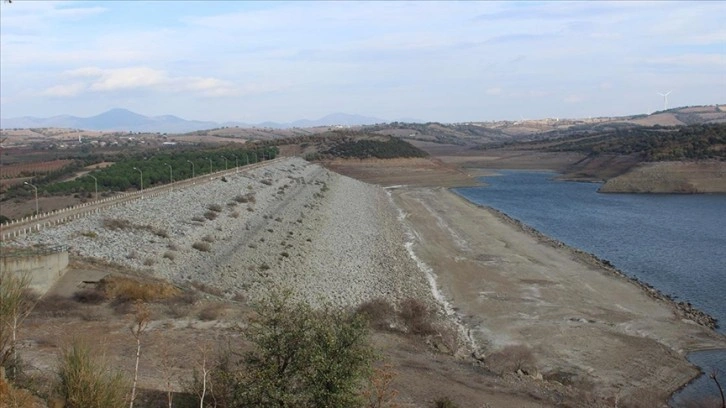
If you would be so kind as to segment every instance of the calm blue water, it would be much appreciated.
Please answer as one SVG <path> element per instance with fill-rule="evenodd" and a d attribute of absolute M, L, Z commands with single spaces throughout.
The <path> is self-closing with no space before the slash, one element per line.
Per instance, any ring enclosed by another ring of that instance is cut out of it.
<path fill-rule="evenodd" d="M 457 193 L 475 203 L 493 207 L 553 238 L 607 260 L 620 270 L 649 284 L 680 301 L 687 301 L 719 320 L 722 334 L 726 328 L 726 195 L 672 195 L 598 194 L 598 183 L 579 183 L 554 180 L 555 172 L 500 171 L 501 176 L 488 177 L 484 180 L 489 186 L 456 189 Z M 721 373 L 722 382 L 726 382 L 726 352 L 693 355 L 693 361 L 710 373 L 710 363 L 715 364 Z M 703 377 L 683 392 L 708 393 L 710 379 Z"/>

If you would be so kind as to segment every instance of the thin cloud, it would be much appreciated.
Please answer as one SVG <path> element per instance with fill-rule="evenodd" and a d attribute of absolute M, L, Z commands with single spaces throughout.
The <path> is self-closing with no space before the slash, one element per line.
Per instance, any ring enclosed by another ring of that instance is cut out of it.
<path fill-rule="evenodd" d="M 86 82 L 78 82 L 53 86 L 44 91 L 44 95 L 59 96 L 76 96 L 85 91 L 94 92 L 109 92 L 146 89 L 161 92 L 171 93 L 178 92 L 193 92 L 208 97 L 236 95 L 238 92 L 232 82 L 210 77 L 175 77 L 170 75 L 165 71 L 143 66 L 108 69 L 104 69 L 97 67 L 82 67 L 65 72 L 64 76 L 76 79 L 86 80 Z"/>
<path fill-rule="evenodd" d="M 87 89 L 86 85 L 82 83 L 74 83 L 70 84 L 62 85 L 57 85 L 49 88 L 42 92 L 42 95 L 54 97 L 73 97 L 79 95 Z"/>

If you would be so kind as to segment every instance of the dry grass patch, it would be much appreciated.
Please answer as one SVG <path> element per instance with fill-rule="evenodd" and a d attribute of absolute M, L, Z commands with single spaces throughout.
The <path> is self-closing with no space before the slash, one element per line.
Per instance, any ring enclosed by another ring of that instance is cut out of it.
<path fill-rule="evenodd" d="M 109 275 L 99 281 L 99 289 L 105 293 L 108 298 L 115 299 L 122 302 L 143 301 L 147 302 L 163 300 L 173 298 L 178 296 L 182 293 L 178 288 L 166 282 L 154 280 L 147 280 L 143 281 L 129 277 L 114 275 Z"/>
<path fill-rule="evenodd" d="M 194 288 L 202 292 L 216 296 L 220 297 L 224 295 L 224 292 L 220 289 L 210 285 L 204 283 L 199 281 L 192 281 L 191 284 Z"/>
<path fill-rule="evenodd" d="M 103 225 L 106 229 L 113 230 L 122 230 L 129 229 L 133 228 L 133 224 L 129 220 L 123 219 L 119 219 L 105 218 L 103 221 Z"/>
<path fill-rule="evenodd" d="M 69 298 L 58 295 L 50 295 L 42 298 L 35 304 L 32 313 L 35 315 L 46 317 L 60 317 L 68 315 L 71 312 L 77 310 L 79 306 L 78 303 Z"/>
<path fill-rule="evenodd" d="M 214 302 L 206 305 L 200 310 L 198 314 L 198 318 L 203 321 L 208 321 L 217 320 L 224 315 L 226 309 L 226 305 L 218 302 Z"/>

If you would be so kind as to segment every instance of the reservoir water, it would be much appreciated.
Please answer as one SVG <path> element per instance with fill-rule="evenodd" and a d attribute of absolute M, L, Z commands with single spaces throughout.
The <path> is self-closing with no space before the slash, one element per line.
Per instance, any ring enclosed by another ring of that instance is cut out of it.
<path fill-rule="evenodd" d="M 489 186 L 456 189 L 456 192 L 474 203 L 493 207 L 551 237 L 607 260 L 626 274 L 644 281 L 679 301 L 686 301 L 719 320 L 721 333 L 726 333 L 726 195 L 676 195 L 598 194 L 599 183 L 581 183 L 554 180 L 557 173 L 503 170 L 497 175 L 483 179 Z M 693 353 L 689 359 L 708 373 L 715 367 L 719 370 L 722 383 L 726 382 L 726 351 Z M 719 395 L 714 383 L 706 376 L 702 376 L 676 396 L 671 403 L 677 405 L 681 397 L 697 395 Z"/>

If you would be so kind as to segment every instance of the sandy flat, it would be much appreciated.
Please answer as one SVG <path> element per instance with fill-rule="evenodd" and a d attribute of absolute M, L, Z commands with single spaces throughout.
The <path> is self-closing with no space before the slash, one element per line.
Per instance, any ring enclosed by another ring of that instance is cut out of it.
<path fill-rule="evenodd" d="M 554 245 L 526 232 L 494 211 L 479 207 L 443 188 L 401 188 L 391 190 L 394 201 L 405 214 L 405 221 L 413 231 L 415 252 L 436 273 L 442 293 L 463 317 L 472 337 L 485 356 L 509 345 L 525 345 L 533 350 L 538 371 L 543 375 L 577 387 L 589 389 L 600 398 L 634 399 L 646 389 L 655 400 L 664 401 L 669 394 L 699 373 L 683 356 L 690 350 L 726 347 L 724 336 L 678 316 L 672 303 L 651 298 L 636 284 L 584 259 L 583 255 L 567 247 Z"/>

